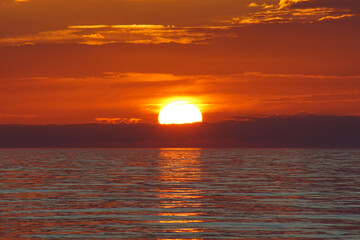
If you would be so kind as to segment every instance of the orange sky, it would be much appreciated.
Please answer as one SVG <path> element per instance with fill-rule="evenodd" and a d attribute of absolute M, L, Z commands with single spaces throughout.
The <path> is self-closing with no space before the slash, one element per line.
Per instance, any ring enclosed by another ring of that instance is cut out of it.
<path fill-rule="evenodd" d="M 146 122 L 155 123 L 161 107 L 173 100 L 187 100 L 195 104 L 202 110 L 205 121 L 215 122 L 227 119 L 237 119 L 275 115 L 291 115 L 300 112 L 308 112 L 324 115 L 360 115 L 360 1 L 356 0 L 135 0 L 27 0 L 0 0 L 0 124 L 62 124 L 96 122 Z"/>

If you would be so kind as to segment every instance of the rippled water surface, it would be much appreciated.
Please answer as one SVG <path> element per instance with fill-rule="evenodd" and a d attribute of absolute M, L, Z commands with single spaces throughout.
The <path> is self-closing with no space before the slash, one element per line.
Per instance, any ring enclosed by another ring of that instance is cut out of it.
<path fill-rule="evenodd" d="M 85 149 L 78 150 L 63 149 L 17 149 L 15 150 L 0 150 L 0 238 L 85 239 L 273 239 L 360 239 L 360 150 L 339 150 L 229 149 Z"/>

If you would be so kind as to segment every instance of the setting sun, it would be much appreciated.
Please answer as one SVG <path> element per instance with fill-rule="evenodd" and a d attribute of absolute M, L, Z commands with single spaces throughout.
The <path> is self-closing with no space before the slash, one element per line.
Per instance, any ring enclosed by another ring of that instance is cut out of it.
<path fill-rule="evenodd" d="M 167 105 L 160 111 L 158 120 L 160 124 L 182 124 L 189 123 L 202 122 L 202 115 L 199 109 L 194 105 L 185 101 L 177 101 L 171 103 Z"/>

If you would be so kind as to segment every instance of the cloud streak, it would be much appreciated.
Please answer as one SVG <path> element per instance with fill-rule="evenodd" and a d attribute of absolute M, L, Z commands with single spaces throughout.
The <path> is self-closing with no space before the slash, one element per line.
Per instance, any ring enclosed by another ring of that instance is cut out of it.
<path fill-rule="evenodd" d="M 286 74 L 269 74 L 246 72 L 241 74 L 221 75 L 185 75 L 130 73 L 105 73 L 103 77 L 83 78 L 40 78 L 1 80 L 0 88 L 3 93 L 0 97 L 0 101 L 4 103 L 0 107 L 0 114 L 7 114 L 0 118 L 0 123 L 18 122 L 35 123 L 82 123 L 86 122 L 115 123 L 157 122 L 157 115 L 161 108 L 170 101 L 181 100 L 187 100 L 195 104 L 203 111 L 206 121 L 219 121 L 240 115 L 251 116 L 264 116 L 276 114 L 292 114 L 305 111 L 321 114 L 344 115 L 357 115 L 360 103 L 360 76 L 337 76 Z M 35 116 L 26 118 L 21 116 Z"/>
<path fill-rule="evenodd" d="M 201 20 L 202 24 L 195 21 L 186 20 L 186 24 L 182 23 L 177 25 L 163 23 L 178 22 L 173 20 L 157 21 L 141 20 L 141 22 L 150 24 L 124 24 L 131 22 L 138 22 L 126 15 L 123 19 L 115 17 L 108 19 L 99 16 L 100 20 L 92 19 L 93 13 L 85 19 L 78 19 L 75 15 L 73 20 L 67 19 L 61 22 L 56 21 L 51 25 L 37 24 L 43 20 L 38 20 L 27 11 L 25 17 L 22 11 L 29 10 L 23 7 L 29 4 L 14 4 L 19 6 L 0 11 L 0 20 L 9 24 L 3 26 L 0 36 L 0 46 L 16 46 L 40 44 L 64 44 L 71 43 L 91 45 L 100 45 L 116 43 L 151 44 L 175 43 L 182 44 L 208 44 L 216 39 L 237 38 L 238 36 L 232 33 L 231 29 L 257 24 L 272 23 L 307 23 L 337 21 L 347 18 L 353 18 L 360 15 L 355 2 L 350 0 L 345 0 L 343 5 L 332 0 L 285 0 L 260 2 L 236 3 L 232 0 L 221 5 L 238 6 L 243 11 L 230 11 L 220 15 L 210 14 L 205 20 Z M 153 8 L 154 1 L 122 1 L 115 3 L 106 1 L 107 8 L 123 6 L 121 9 L 143 7 L 149 3 Z M 66 2 L 58 1 L 52 5 L 44 1 L 37 0 L 28 5 L 45 15 L 41 17 L 49 17 L 42 6 L 51 7 L 57 6 L 61 8 Z M 159 5 L 169 8 L 181 7 L 187 6 L 188 2 L 176 1 L 162 1 Z M 201 17 L 198 10 L 190 8 L 191 13 Z M 100 3 L 96 1 L 93 5 L 85 6 L 89 10 Z M 26 20 L 37 20 L 31 26 L 27 25 Z M 83 0 L 74 5 L 74 9 L 85 3 Z M 219 9 L 220 1 L 214 0 L 210 4 L 215 4 Z M 25 24 L 21 25 L 17 24 L 20 18 Z M 204 2 L 202 0 L 200 5 L 203 6 Z M 101 24 L 110 22 L 113 24 Z M 75 25 L 74 23 L 84 23 Z"/>
<path fill-rule="evenodd" d="M 347 8 L 333 7 L 330 5 L 326 7 L 326 0 L 324 4 L 315 4 L 320 1 L 312 0 L 280 0 L 279 4 L 263 4 L 253 3 L 249 4 L 249 8 L 253 10 L 253 11 L 244 16 L 234 17 L 229 20 L 221 21 L 224 23 L 229 23 L 235 25 L 260 24 L 263 23 L 289 23 L 294 22 L 309 23 L 327 20 L 338 20 L 338 19 L 354 17 L 358 15 L 353 9 Z"/>
<path fill-rule="evenodd" d="M 103 118 L 95 118 L 95 122 L 97 123 L 106 124 L 119 124 L 123 123 L 128 124 L 134 124 L 138 123 L 142 121 L 142 119 L 132 118 L 107 118 L 101 117 Z"/>
<path fill-rule="evenodd" d="M 178 27 L 171 25 L 138 25 L 135 24 L 131 25 L 78 25 L 70 26 L 65 29 L 42 32 L 35 34 L 12 37 L 0 38 L 0 45 L 10 45 L 17 46 L 29 44 L 35 44 L 54 43 L 52 44 L 74 43 L 90 45 L 100 45 L 112 43 L 128 43 L 155 44 L 168 43 L 191 44 L 202 44 L 206 43 L 211 39 L 215 37 L 214 29 L 220 30 L 229 28 L 226 26 L 212 26 L 190 27 Z"/>

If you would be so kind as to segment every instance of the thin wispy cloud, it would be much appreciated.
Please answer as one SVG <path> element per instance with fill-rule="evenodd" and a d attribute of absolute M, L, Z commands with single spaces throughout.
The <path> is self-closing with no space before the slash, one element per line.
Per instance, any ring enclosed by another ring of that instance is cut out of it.
<path fill-rule="evenodd" d="M 279 5 L 279 7 L 280 9 L 285 8 L 297 3 L 302 2 L 307 2 L 311 0 L 280 0 Z"/>
<path fill-rule="evenodd" d="M 286 23 L 295 22 L 308 23 L 327 20 L 337 20 L 339 19 L 353 17 L 357 15 L 352 9 L 346 8 L 337 8 L 330 5 L 322 4 L 323 5 L 310 4 L 315 0 L 280 0 L 278 4 L 270 4 L 253 2 L 249 4 L 250 12 L 244 16 L 234 17 L 228 20 L 222 21 L 224 23 L 229 23 L 235 25 L 257 24 L 264 23 Z"/>
<path fill-rule="evenodd" d="M 97 123 L 104 124 L 118 124 L 122 123 L 129 124 L 133 124 L 138 123 L 142 121 L 142 119 L 134 118 L 110 118 L 102 117 L 100 118 L 95 118 L 95 120 L 93 120 Z"/>
<path fill-rule="evenodd" d="M 11 45 L 15 46 L 40 43 L 74 43 L 92 45 L 99 45 L 111 43 L 131 43 L 154 44 L 168 43 L 191 44 L 202 44 L 206 43 L 215 36 L 214 29 L 223 29 L 227 26 L 211 26 L 189 27 L 178 27 L 171 25 L 135 25 L 78 25 L 70 26 L 65 29 L 42 32 L 35 34 L 4 38 L 0 39 L 0 45 Z"/>
<path fill-rule="evenodd" d="M 181 98 L 190 100 L 198 106 L 210 117 L 212 113 L 222 111 L 222 116 L 214 116 L 210 119 L 217 121 L 238 113 L 252 115 L 291 114 L 305 110 L 317 113 L 347 115 L 356 114 L 360 100 L 360 76 L 307 75 L 297 74 L 270 74 L 253 72 L 225 75 L 186 75 L 109 72 L 100 77 L 84 78 L 44 78 L 16 79 L 11 80 L 11 84 L 5 81 L 0 86 L 4 90 L 0 98 L 1 103 L 7 100 L 7 104 L 0 106 L 0 112 L 7 114 L 0 116 L 0 121 L 7 122 L 12 119 L 30 122 L 42 121 L 47 122 L 58 122 L 60 118 L 62 123 L 73 122 L 121 123 L 151 122 L 155 119 L 162 104 L 171 99 Z M 12 114 L 13 109 L 17 110 L 16 115 Z"/>

